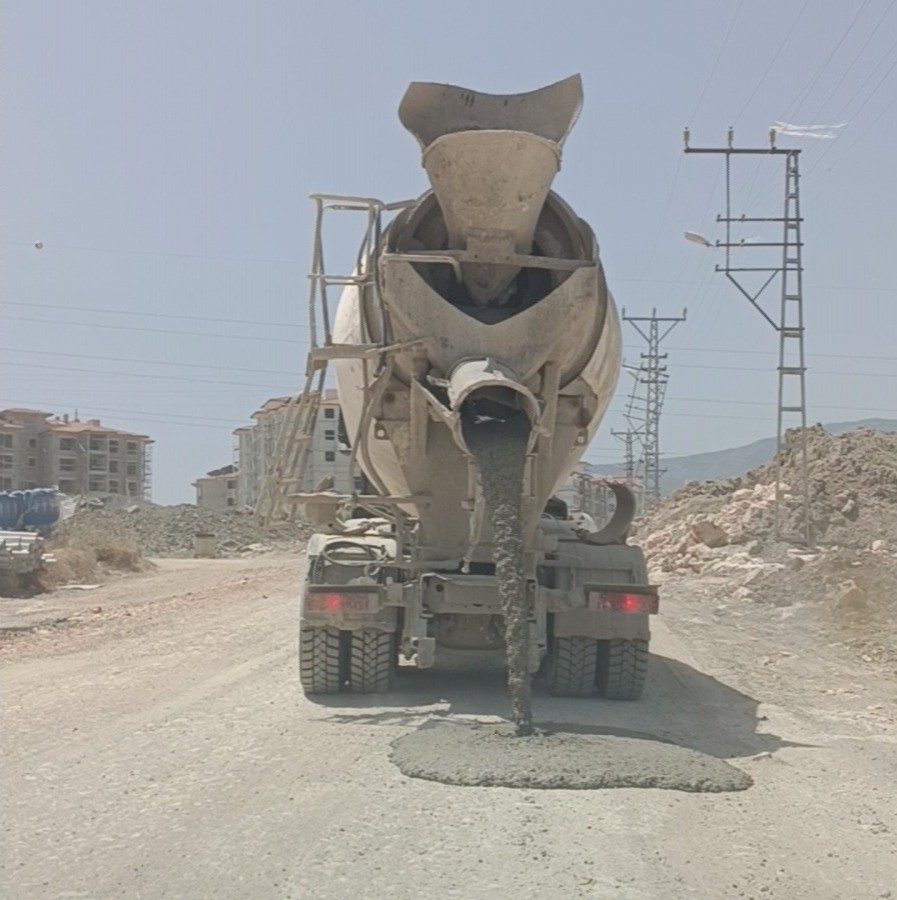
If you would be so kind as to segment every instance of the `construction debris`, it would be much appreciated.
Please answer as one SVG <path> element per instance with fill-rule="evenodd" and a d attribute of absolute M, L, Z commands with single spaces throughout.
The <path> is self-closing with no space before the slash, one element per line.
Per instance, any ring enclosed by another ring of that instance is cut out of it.
<path fill-rule="evenodd" d="M 775 460 L 740 477 L 687 485 L 667 498 L 638 523 L 638 539 L 647 554 L 652 582 L 660 583 L 696 575 L 719 579 L 718 594 L 722 601 L 809 614 L 835 635 L 856 643 L 868 657 L 897 662 L 897 461 L 897 435 L 864 429 L 832 437 L 818 425 L 807 432 L 810 514 L 814 538 L 812 547 L 798 547 L 775 539 Z M 800 514 L 801 499 L 794 496 L 788 484 L 799 464 L 800 447 L 797 432 L 791 432 L 781 452 L 781 513 L 787 530 Z"/>
<path fill-rule="evenodd" d="M 252 515 L 237 511 L 215 511 L 186 504 L 171 506 L 139 504 L 123 508 L 87 507 L 80 509 L 59 528 L 59 540 L 66 542 L 84 532 L 108 532 L 132 538 L 140 555 L 144 557 L 193 557 L 196 535 L 214 537 L 216 556 L 238 556 L 304 544 L 309 531 L 298 524 L 275 532 L 265 531 Z"/>
<path fill-rule="evenodd" d="M 54 562 L 52 555 L 44 552 L 45 548 L 44 538 L 35 532 L 0 531 L 0 596 L 17 596 L 24 592 L 30 591 L 37 575 L 42 569 Z"/>

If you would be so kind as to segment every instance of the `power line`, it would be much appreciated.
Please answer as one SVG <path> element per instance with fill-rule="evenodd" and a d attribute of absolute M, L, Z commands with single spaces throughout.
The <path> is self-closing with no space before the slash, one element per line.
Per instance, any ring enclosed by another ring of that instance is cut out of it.
<path fill-rule="evenodd" d="M 871 100 L 887 78 L 897 65 L 897 57 L 867 97 L 861 106 L 856 111 L 854 115 L 859 115 L 865 107 Z M 832 148 L 832 144 L 823 151 L 815 161 L 814 165 L 807 174 L 811 174 L 821 163 L 825 157 Z"/>
<path fill-rule="evenodd" d="M 810 0 L 804 0 L 802 7 L 793 21 L 789 29 L 752 92 L 733 121 L 733 127 L 738 125 L 740 119 L 751 103 L 768 76 L 773 66 L 787 43 L 809 4 Z"/>
<path fill-rule="evenodd" d="M 825 102 L 820 106 L 813 118 L 812 121 L 819 121 L 825 107 L 828 103 L 835 95 L 840 87 L 873 38 L 878 32 L 884 20 L 888 15 L 894 6 L 894 0 L 887 6 L 882 14 L 851 62 L 844 71 Z"/>
<path fill-rule="evenodd" d="M 813 77 L 808 84 L 800 93 L 797 99 L 786 114 L 786 118 L 790 118 L 792 107 L 796 117 L 815 86 L 841 46 L 848 36 L 871 0 L 865 0 L 857 11 L 850 23 Z"/>
<path fill-rule="evenodd" d="M 97 323 L 62 321 L 49 322 L 45 319 L 15 316 L 5 316 L 6 320 L 40 323 L 45 326 L 50 325 L 58 325 L 68 327 L 85 327 L 93 329 L 98 328 L 116 330 L 137 331 L 145 333 L 153 333 L 173 335 L 181 335 L 194 337 L 226 339 L 244 341 L 259 341 L 292 344 L 297 345 L 306 344 L 304 340 L 284 338 L 237 335 L 227 335 L 204 332 L 198 332 L 169 329 L 160 329 L 142 326 L 121 325 L 108 323 Z"/>
<path fill-rule="evenodd" d="M 305 328 L 305 324 L 254 320 L 236 319 L 151 312 L 124 310 L 119 310 L 108 308 L 72 306 L 55 304 L 2 300 L 0 304 L 10 306 L 59 310 L 69 312 L 85 312 L 106 315 L 121 315 L 125 316 L 168 319 L 210 322 L 222 324 L 254 325 L 258 326 L 288 328 Z"/>
<path fill-rule="evenodd" d="M 897 39 L 895 41 L 853 94 L 832 117 L 836 120 L 841 119 L 848 108 L 879 69 L 883 65 L 897 45 Z M 855 119 L 877 92 L 897 63 L 897 57 L 866 98 L 858 109 L 852 114 L 851 119 Z M 805 178 L 811 175 L 836 145 L 837 141 L 833 140 L 829 144 L 815 160 L 813 166 L 804 174 Z M 775 177 L 771 175 L 764 184 L 761 193 L 766 191 Z M 746 199 L 750 200 L 750 196 Z"/>
<path fill-rule="evenodd" d="M 691 116 L 691 120 L 695 121 L 699 110 L 709 87 L 712 82 L 718 67 L 732 34 L 743 4 L 743 0 L 739 0 L 738 4 L 729 25 L 728 29 L 713 66 Z"/>
<path fill-rule="evenodd" d="M 891 100 L 875 119 L 868 123 L 867 127 L 855 135 L 854 139 L 845 149 L 839 158 L 834 161 L 827 171 L 830 171 L 832 167 L 845 158 L 861 139 L 865 136 L 869 129 L 897 103 L 897 94 L 895 94 Z M 828 146 L 810 169 L 806 175 L 810 175 L 820 166 L 825 157 L 832 147 Z"/>
<path fill-rule="evenodd" d="M 697 347 L 671 346 L 670 350 L 693 352 L 701 352 L 729 354 L 740 354 L 770 356 L 775 356 L 774 351 L 755 350 L 735 348 L 719 348 Z M 840 354 L 813 353 L 814 357 L 884 361 L 897 361 L 897 356 L 883 356 Z M 624 345 L 624 349 L 639 349 L 634 345 Z"/>
<path fill-rule="evenodd" d="M 93 369 L 80 369 L 61 366 L 52 366 L 40 364 L 24 365 L 15 368 L 28 368 L 69 373 L 89 374 L 110 376 L 117 379 L 126 378 L 131 378 L 203 383 L 218 385 L 229 385 L 243 388 L 254 387 L 283 392 L 285 389 L 283 384 L 275 385 L 264 383 L 255 383 L 224 381 L 219 379 L 189 378 L 171 375 L 144 373 L 134 373 Z"/>
<path fill-rule="evenodd" d="M 269 370 L 195 363 L 181 363 L 164 360 L 136 359 L 103 356 L 102 361 L 136 364 L 223 371 L 248 372 L 259 374 L 280 375 L 290 378 L 299 377 L 300 373 L 283 370 Z M 110 375 L 129 378 L 149 378 L 157 376 L 134 372 L 124 372 L 94 369 L 71 369 L 67 367 L 53 367 L 38 363 L 16 363 L 8 363 L 10 370 L 28 369 L 62 371 L 89 374 Z M 96 354 L 83 354 L 4 347 L 0 347 L 0 352 L 21 354 L 96 360 Z M 676 362 L 676 368 L 703 369 L 718 371 L 749 372 L 769 372 L 766 368 L 758 367 L 687 363 Z M 240 387 L 250 390 L 258 387 L 271 388 L 272 384 L 223 381 L 216 379 L 196 379 L 189 377 L 167 376 L 171 380 L 212 384 L 217 386 Z M 810 374 L 817 375 L 856 377 L 895 378 L 897 373 L 810 369 Z M 712 348 L 673 347 L 676 351 L 730 354 L 736 353 L 774 356 L 774 352 Z M 887 361 L 893 361 L 896 357 L 857 356 L 841 354 L 814 354 L 819 357 Z M 634 345 L 624 345 L 626 349 L 639 349 Z"/>
<path fill-rule="evenodd" d="M 167 360 L 153 360 L 129 358 L 111 357 L 103 355 L 103 362 L 118 362 L 130 364 L 163 365 L 167 367 L 210 369 L 224 371 L 245 372 L 270 375 L 281 375 L 289 377 L 298 377 L 299 371 L 273 370 L 259 369 L 198 363 L 180 363 Z M 27 350 L 9 347 L 0 347 L 0 352 L 57 357 L 97 360 L 96 354 L 79 354 L 56 351 Z"/>
<path fill-rule="evenodd" d="M 201 421 L 173 421 L 169 419 L 153 418 L 148 417 L 167 414 L 144 413 L 139 416 L 129 415 L 115 415 L 114 418 L 118 421 L 136 422 L 152 425 L 172 425 L 201 428 L 205 430 L 220 430 L 232 432 L 237 426 L 227 420 L 215 420 L 209 419 Z M 44 407 L 58 407 L 61 405 L 33 400 L 23 401 L 19 398 L 12 399 L 8 398 L 0 398 L 0 403 L 16 404 L 25 402 Z M 97 412 L 113 412 L 99 407 L 90 407 Z M 127 413 L 133 413 L 134 409 L 122 410 Z M 223 424 L 207 424 L 211 422 L 220 422 Z"/>
<path fill-rule="evenodd" d="M 835 118 L 841 118 L 845 112 L 888 58 L 897 46 L 897 41 L 896 39 L 885 53 L 882 58 L 870 72 L 852 95 L 842 106 L 835 115 Z M 869 101 L 881 85 L 886 77 L 894 67 L 893 61 L 890 67 L 876 85 L 858 110 L 853 113 L 852 118 L 856 117 Z"/>
<path fill-rule="evenodd" d="M 650 268 L 664 231 L 675 193 L 682 160 L 678 157 L 670 189 L 654 242 L 648 257 L 647 268 Z M 692 121 L 695 119 L 709 87 L 712 82 L 719 64 L 733 31 L 737 19 L 744 1 L 740 0 L 738 4 L 716 59 L 692 114 Z"/>
<path fill-rule="evenodd" d="M 298 264 L 296 259 L 276 258 L 244 257 L 204 254 L 191 254 L 167 251 L 158 251 L 122 248 L 76 246 L 51 243 L 45 243 L 42 249 L 50 251 L 57 250 L 82 252 L 120 254 L 125 255 L 137 255 L 191 259 L 201 259 L 213 261 L 240 262 L 248 262 L 270 264 Z M 32 249 L 34 244 L 15 241 L 0 241 L 1 245 Z"/>
<path fill-rule="evenodd" d="M 671 397 L 669 402 L 713 403 L 739 405 L 764 406 L 768 407 L 768 403 L 757 401 L 723 399 L 713 400 L 709 398 L 701 398 Z M 819 404 L 813 404 L 813 409 L 838 410 L 843 410 L 861 412 L 870 412 L 892 414 L 897 414 L 897 409 L 870 408 L 850 406 L 838 406 Z"/>

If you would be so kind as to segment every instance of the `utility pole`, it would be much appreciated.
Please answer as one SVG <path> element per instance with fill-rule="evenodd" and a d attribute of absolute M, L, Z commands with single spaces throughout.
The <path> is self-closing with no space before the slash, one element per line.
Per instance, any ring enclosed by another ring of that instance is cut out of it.
<path fill-rule="evenodd" d="M 716 272 L 722 272 L 778 334 L 779 354 L 778 364 L 775 508 L 775 537 L 811 546 L 812 540 L 809 512 L 809 487 L 807 458 L 804 326 L 802 284 L 802 250 L 799 187 L 799 149 L 775 147 L 775 129 L 769 130 L 769 146 L 765 148 L 734 148 L 734 129 L 728 128 L 726 147 L 695 148 L 690 146 L 690 132 L 687 127 L 684 132 L 685 153 L 723 154 L 725 158 L 726 194 L 726 215 L 717 215 L 717 222 L 725 223 L 725 241 L 712 244 L 699 236 L 699 242 L 725 250 L 725 264 L 715 266 Z M 750 217 L 743 214 L 734 217 L 732 206 L 732 158 L 737 155 L 783 156 L 785 164 L 783 216 Z M 798 534 L 784 534 L 782 528 L 783 489 L 781 475 L 782 453 L 788 417 L 796 417 L 800 427 L 800 448 L 799 485 L 790 485 L 801 500 L 801 520 Z M 782 225 L 782 239 L 775 241 L 733 240 L 732 227 L 752 222 L 762 228 L 770 223 Z M 766 248 L 767 252 L 779 251 L 781 255 L 779 264 L 764 266 L 733 266 L 732 250 Z M 781 276 L 781 289 L 777 316 L 771 314 L 757 301 L 777 276 Z M 750 290 L 744 284 L 744 278 L 758 278 Z"/>
<path fill-rule="evenodd" d="M 624 446 L 624 475 L 628 486 L 632 487 L 635 477 L 635 469 L 634 446 L 635 433 L 631 427 L 623 431 L 611 430 L 612 436 L 622 441 Z"/>
<path fill-rule="evenodd" d="M 659 432 L 660 416 L 669 375 L 665 362 L 667 354 L 660 354 L 660 345 L 678 323 L 685 321 L 687 310 L 680 317 L 659 317 L 655 308 L 651 316 L 641 317 L 626 316 L 625 309 L 621 312 L 623 320 L 631 324 L 647 343 L 647 351 L 641 354 L 642 361 L 636 376 L 637 383 L 644 386 L 644 420 L 641 432 L 642 457 L 644 462 L 644 508 L 648 508 L 658 502 L 661 496 L 660 481 L 663 471 L 660 467 Z"/>

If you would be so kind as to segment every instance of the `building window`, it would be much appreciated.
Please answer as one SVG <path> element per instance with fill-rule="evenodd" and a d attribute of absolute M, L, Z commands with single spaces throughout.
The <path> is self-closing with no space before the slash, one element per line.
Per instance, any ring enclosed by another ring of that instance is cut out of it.
<path fill-rule="evenodd" d="M 5 469 L 13 469 L 13 456 L 9 455 L 0 456 L 0 468 Z"/>
<path fill-rule="evenodd" d="M 108 484 L 108 488 L 111 493 L 119 493 L 119 482 L 116 480 L 109 480 Z"/>
<path fill-rule="evenodd" d="M 335 430 L 331 429 L 327 429 L 324 433 L 325 440 L 334 440 L 336 435 L 335 434 Z"/>
<path fill-rule="evenodd" d="M 13 448 L 13 434 L 0 434 L 0 447 L 7 448 Z"/>
<path fill-rule="evenodd" d="M 128 481 L 128 496 L 137 496 L 138 494 L 137 487 L 137 483 L 134 481 Z"/>
<path fill-rule="evenodd" d="M 325 451 L 324 457 L 326 462 L 335 462 L 335 451 Z"/>
<path fill-rule="evenodd" d="M 76 485 L 74 481 L 70 480 L 60 480 L 59 485 L 59 489 L 61 493 L 68 494 L 76 494 Z"/>
<path fill-rule="evenodd" d="M 127 463 L 127 475 L 133 476 L 137 475 L 137 463 Z"/>
<path fill-rule="evenodd" d="M 12 489 L 13 482 L 11 477 L 0 477 L 0 489 L 7 490 Z"/>
<path fill-rule="evenodd" d="M 120 448 L 118 439 L 110 439 L 108 447 L 110 454 L 114 454 L 118 453 Z"/>
<path fill-rule="evenodd" d="M 325 419 L 331 419 L 335 418 L 335 409 L 332 407 L 325 407 L 323 411 Z"/>
<path fill-rule="evenodd" d="M 103 438 L 91 437 L 89 441 L 89 449 L 92 451 L 101 451 L 106 449 L 105 441 Z"/>
<path fill-rule="evenodd" d="M 30 438 L 28 442 L 29 449 L 30 448 L 34 448 L 37 446 L 37 442 L 36 438 Z"/>
<path fill-rule="evenodd" d="M 235 505 L 235 500 L 233 497 L 229 497 L 226 501 L 226 505 L 230 507 Z"/>
<path fill-rule="evenodd" d="M 127 441 L 126 444 L 126 449 L 128 454 L 137 454 L 138 445 L 136 441 Z"/>
<path fill-rule="evenodd" d="M 89 469 L 92 471 L 106 471 L 106 461 L 105 456 L 92 454 L 89 460 Z"/>
<path fill-rule="evenodd" d="M 237 485 L 237 483 L 236 479 L 229 479 L 227 482 L 227 489 L 231 490 L 236 489 Z"/>
<path fill-rule="evenodd" d="M 109 473 L 119 473 L 119 463 L 115 460 L 111 460 L 109 463 Z"/>
<path fill-rule="evenodd" d="M 36 458 L 30 456 L 27 460 L 27 466 L 30 467 L 35 467 L 36 465 Z"/>
<path fill-rule="evenodd" d="M 59 470 L 62 472 L 71 472 L 75 471 L 75 460 L 72 458 L 61 458 L 59 461 Z"/>
<path fill-rule="evenodd" d="M 99 478 L 90 478 L 89 481 L 88 490 L 92 492 L 99 492 L 104 491 L 103 480 Z"/>
<path fill-rule="evenodd" d="M 66 451 L 74 451 L 76 448 L 76 442 L 74 438 L 59 438 L 59 449 Z"/>

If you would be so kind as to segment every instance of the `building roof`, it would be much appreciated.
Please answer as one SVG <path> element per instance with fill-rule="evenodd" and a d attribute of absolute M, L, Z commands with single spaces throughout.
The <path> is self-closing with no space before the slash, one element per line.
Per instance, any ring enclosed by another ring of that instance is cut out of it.
<path fill-rule="evenodd" d="M 125 431 L 87 422 L 74 422 L 50 421 L 47 426 L 52 433 L 69 434 L 99 434 L 107 436 L 115 436 L 134 439 L 149 443 L 154 443 L 150 436 Z"/>
<path fill-rule="evenodd" d="M 235 464 L 230 464 L 218 469 L 207 472 L 206 477 L 212 478 L 230 476 L 237 474 L 237 468 Z"/>
<path fill-rule="evenodd" d="M 294 395 L 271 398 L 264 402 L 261 407 L 252 414 L 252 418 L 279 410 L 288 405 Z M 321 404 L 326 405 L 338 404 L 338 393 L 336 389 L 328 388 L 324 390 L 321 400 Z"/>
<path fill-rule="evenodd" d="M 78 420 L 69 421 L 67 415 L 63 418 L 44 411 L 22 408 L 0 409 L 0 425 L 6 425 L 16 427 L 22 427 L 7 419 L 9 415 L 24 418 L 44 420 L 49 431 L 75 434 L 92 433 L 118 436 L 137 439 L 150 443 L 154 442 L 147 435 L 134 433 L 102 426 L 99 419 L 90 419 L 84 422 Z"/>
<path fill-rule="evenodd" d="M 21 417 L 36 418 L 46 419 L 52 415 L 51 413 L 25 408 L 11 408 L 0 410 L 0 421 L 8 415 L 13 415 Z"/>
<path fill-rule="evenodd" d="M 272 398 L 264 402 L 262 406 L 252 414 L 252 418 L 279 410 L 286 406 L 291 401 L 291 396 Z"/>

